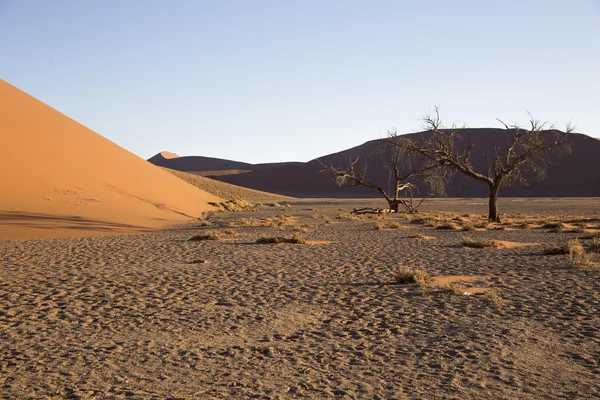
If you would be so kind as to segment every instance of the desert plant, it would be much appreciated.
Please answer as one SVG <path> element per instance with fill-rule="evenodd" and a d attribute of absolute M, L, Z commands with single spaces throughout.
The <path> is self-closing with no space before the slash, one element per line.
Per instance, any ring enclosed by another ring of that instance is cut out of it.
<path fill-rule="evenodd" d="M 465 291 L 459 286 L 455 283 L 447 283 L 443 285 L 441 285 L 437 288 L 440 292 L 445 293 L 456 295 L 462 295 Z"/>
<path fill-rule="evenodd" d="M 593 264 L 592 260 L 590 255 L 586 253 L 584 248 L 578 239 L 570 239 L 567 244 L 568 252 L 567 257 L 569 264 L 573 267 L 578 268 L 582 268 L 592 266 Z"/>
<path fill-rule="evenodd" d="M 219 240 L 219 236 L 215 233 L 210 232 L 212 233 L 201 234 L 195 235 L 190 238 L 189 241 L 198 241 L 215 240 Z"/>
<path fill-rule="evenodd" d="M 485 298 L 489 301 L 495 306 L 499 308 L 500 307 L 504 304 L 504 302 L 499 293 L 498 290 L 494 289 L 495 290 L 490 290 L 485 293 Z"/>
<path fill-rule="evenodd" d="M 441 222 L 435 226 L 436 229 L 441 230 L 457 230 L 459 229 L 458 225 L 455 224 L 451 222 L 445 221 L 443 221 Z"/>
<path fill-rule="evenodd" d="M 429 284 L 432 280 L 429 274 L 425 271 L 421 269 L 414 269 L 410 267 L 406 266 L 400 266 L 397 270 L 394 276 L 395 281 L 400 284 L 411 283 L 415 283 L 420 286 L 430 285 Z"/>
<path fill-rule="evenodd" d="M 475 229 L 475 227 L 473 223 L 468 221 L 463 224 L 462 229 L 464 231 L 474 231 Z"/>
<path fill-rule="evenodd" d="M 229 235 L 233 235 L 237 232 L 235 230 L 231 229 L 226 229 L 224 232 L 225 234 Z"/>
<path fill-rule="evenodd" d="M 407 212 L 412 214 L 418 212 L 418 209 L 423 202 L 424 198 L 418 202 L 414 202 L 414 195 L 417 188 L 415 178 L 425 176 L 425 181 L 433 192 L 438 192 L 437 180 L 428 179 L 428 173 L 437 168 L 433 166 L 426 166 L 422 168 L 413 168 L 414 155 L 407 152 L 406 146 L 402 145 L 406 139 L 394 129 L 388 132 L 387 138 L 381 139 L 376 147 L 362 164 L 361 168 L 356 168 L 360 158 L 350 159 L 349 164 L 345 167 L 324 164 L 318 160 L 322 167 L 321 172 L 326 172 L 334 178 L 337 185 L 350 187 L 361 186 L 377 191 L 386 200 L 390 212 L 398 212 L 401 206 Z M 387 189 L 379 183 L 367 176 L 369 158 L 375 157 L 382 161 L 389 174 Z M 401 193 L 408 194 L 405 198 L 401 198 Z"/>
<path fill-rule="evenodd" d="M 423 119 L 427 134 L 423 134 L 419 140 L 406 139 L 398 144 L 405 151 L 419 156 L 425 160 L 424 168 L 438 166 L 438 178 L 445 183 L 454 171 L 486 184 L 489 189 L 489 206 L 488 221 L 493 222 L 501 222 L 497 202 L 500 189 L 503 184 L 526 184 L 532 179 L 542 179 L 549 163 L 555 158 L 570 151 L 572 127 L 567 125 L 565 133 L 552 128 L 546 129 L 546 124 L 541 123 L 530 116 L 530 125 L 528 129 L 517 126 L 509 126 L 500 120 L 505 129 L 507 145 L 503 148 L 497 147 L 493 153 L 483 153 L 488 163 L 485 168 L 478 170 L 471 159 L 475 145 L 470 134 L 466 128 L 460 128 L 454 125 L 447 130 L 442 123 L 437 106 L 433 115 L 426 115 Z"/>
<path fill-rule="evenodd" d="M 591 250 L 594 252 L 599 253 L 600 251 L 600 237 L 597 236 L 592 238 L 592 242 L 590 246 Z"/>
<path fill-rule="evenodd" d="M 280 243 L 285 243 L 304 244 L 307 242 L 306 241 L 300 237 L 300 235 L 296 232 L 291 238 L 279 237 L 261 237 L 256 240 L 255 243 L 259 244 Z"/>
<path fill-rule="evenodd" d="M 465 237 L 460 242 L 462 246 L 472 248 L 494 248 L 499 247 L 497 243 L 491 240 L 477 241 L 471 238 Z"/>

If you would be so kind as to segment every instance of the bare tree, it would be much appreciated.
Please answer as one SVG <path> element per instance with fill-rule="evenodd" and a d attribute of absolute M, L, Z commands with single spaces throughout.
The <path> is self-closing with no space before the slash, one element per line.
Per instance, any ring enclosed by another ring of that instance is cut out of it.
<path fill-rule="evenodd" d="M 472 137 L 465 128 L 458 128 L 454 125 L 448 129 L 444 129 L 437 106 L 433 115 L 426 115 L 423 121 L 429 137 L 422 136 L 420 140 L 406 139 L 402 144 L 403 150 L 420 156 L 426 168 L 436 166 L 440 168 L 438 177 L 447 178 L 457 172 L 484 183 L 489 186 L 489 208 L 488 221 L 493 222 L 500 222 L 497 201 L 501 185 L 528 184 L 533 180 L 543 179 L 549 164 L 558 157 L 571 152 L 571 135 L 573 128 L 568 124 L 564 133 L 548 126 L 530 116 L 529 127 L 526 129 L 516 125 L 510 126 L 498 119 L 504 127 L 508 136 L 507 144 L 504 148 L 496 147 L 493 152 L 483 152 L 487 164 L 485 170 L 477 170 L 471 161 L 474 145 Z"/>
<path fill-rule="evenodd" d="M 389 180 L 387 189 L 367 178 L 368 159 L 364 161 L 361 168 L 357 170 L 358 157 L 351 159 L 346 167 L 339 167 L 324 164 L 319 160 L 322 167 L 321 172 L 332 174 L 338 186 L 363 186 L 377 191 L 386 199 L 390 212 L 398 212 L 401 205 L 408 213 L 415 213 L 424 199 L 415 204 L 413 200 L 416 186 L 412 179 L 424 174 L 435 168 L 430 166 L 420 169 L 412 168 L 413 154 L 406 151 L 404 144 L 405 139 L 392 129 L 370 156 L 381 155 L 390 159 L 384 166 L 389 170 Z M 407 197 L 402 198 L 400 193 L 408 193 Z"/>

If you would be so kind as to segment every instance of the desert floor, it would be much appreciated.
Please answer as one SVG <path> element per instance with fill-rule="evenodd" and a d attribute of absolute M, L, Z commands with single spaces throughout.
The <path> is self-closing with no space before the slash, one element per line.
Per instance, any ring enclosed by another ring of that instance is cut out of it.
<path fill-rule="evenodd" d="M 481 225 L 487 204 L 482 199 L 452 199 L 426 202 L 419 216 L 390 215 L 350 218 L 348 211 L 363 205 L 383 206 L 382 200 L 292 200 L 289 207 L 263 205 L 258 212 L 214 213 L 206 221 L 173 227 L 162 232 L 128 236 L 0 242 L 0 398 L 112 399 L 309 398 L 430 399 L 587 399 L 600 397 L 600 266 L 573 266 L 565 255 L 545 255 L 545 250 L 578 237 L 594 262 L 600 263 L 590 238 L 600 229 L 600 200 L 591 199 L 500 200 L 505 223 L 463 232 L 465 221 Z M 396 284 L 394 271 L 402 265 L 423 269 L 433 276 L 481 276 L 459 286 L 422 288 L 414 284 Z M 296 232 L 311 244 L 255 244 L 257 237 L 291 237 Z M 505 241 L 507 248 L 468 248 L 461 245 L 462 238 Z M 219 240 L 188 241 L 193 235 L 217 233 Z M 488 288 L 488 293 L 465 295 L 470 286 Z M 544 223 L 564 221 L 558 230 Z M 435 229 L 448 223 L 456 229 Z"/>

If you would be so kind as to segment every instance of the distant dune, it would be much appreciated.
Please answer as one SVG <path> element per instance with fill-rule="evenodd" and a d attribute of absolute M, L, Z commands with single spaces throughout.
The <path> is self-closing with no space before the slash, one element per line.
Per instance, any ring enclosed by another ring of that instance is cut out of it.
<path fill-rule="evenodd" d="M 246 164 L 235 161 L 219 160 L 219 169 L 228 170 L 227 175 L 216 170 L 208 157 L 191 156 L 170 160 L 161 159 L 162 165 L 177 170 L 182 166 L 195 173 L 237 185 L 263 191 L 296 197 L 379 197 L 378 192 L 362 187 L 336 187 L 329 175 L 320 173 L 321 166 L 317 160 L 302 163 Z M 600 196 L 600 170 L 598 162 L 600 158 L 600 140 L 581 134 L 574 134 L 573 151 L 571 155 L 555 161 L 548 169 L 546 179 L 534 183 L 528 187 L 519 186 L 502 188 L 501 197 L 541 197 Z M 507 137 L 505 129 L 481 128 L 470 129 L 475 145 L 473 152 L 473 163 L 481 170 L 485 170 L 484 152 L 493 153 L 494 147 L 506 144 Z M 359 158 L 358 168 L 362 168 L 362 164 L 372 153 L 380 140 L 372 140 L 358 146 L 318 158 L 325 164 L 332 164 L 336 166 L 347 166 L 350 158 Z M 487 187 L 482 183 L 456 173 L 449 184 L 449 196 L 454 197 L 484 197 L 488 195 Z M 369 158 L 368 177 L 384 187 L 388 187 L 389 171 L 383 164 L 391 158 L 384 155 Z M 421 187 L 421 193 L 425 194 L 426 190 Z M 154 156 L 149 161 L 154 163 Z M 241 173 L 234 173 L 238 168 Z"/>
<path fill-rule="evenodd" d="M 294 198 L 285 196 L 250 189 L 193 174 L 164 168 L 168 172 L 204 191 L 226 200 L 241 199 L 252 202 L 267 201 L 279 201 L 292 199 Z"/>
<path fill-rule="evenodd" d="M 214 209 L 206 203 L 219 199 L 150 164 L 6 82 L 0 79 L 0 141 L 3 151 L 0 161 L 0 239 L 25 239 L 87 236 L 127 232 L 137 232 L 199 217 L 206 211 Z"/>

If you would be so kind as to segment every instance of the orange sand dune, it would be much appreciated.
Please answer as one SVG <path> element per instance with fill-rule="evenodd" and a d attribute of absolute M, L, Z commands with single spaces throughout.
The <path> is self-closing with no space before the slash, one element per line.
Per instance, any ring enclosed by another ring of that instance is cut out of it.
<path fill-rule="evenodd" d="M 138 157 L 4 81 L 0 79 L 0 140 L 3 150 L 0 160 L 0 240 L 67 237 L 76 237 L 129 232 L 138 232 L 200 217 L 204 211 L 213 209 L 207 202 L 221 200 L 216 197 L 200 190 Z"/>

